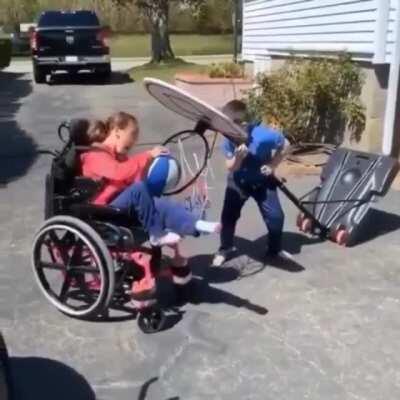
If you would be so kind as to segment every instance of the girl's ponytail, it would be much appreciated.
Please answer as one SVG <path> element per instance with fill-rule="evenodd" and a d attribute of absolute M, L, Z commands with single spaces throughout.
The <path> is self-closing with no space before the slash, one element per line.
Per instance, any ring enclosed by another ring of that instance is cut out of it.
<path fill-rule="evenodd" d="M 89 122 L 89 124 L 88 128 L 84 136 L 83 137 L 80 144 L 84 146 L 90 146 L 94 144 L 94 143 L 98 143 L 102 142 L 107 138 L 108 134 L 105 123 L 103 121 L 99 120 L 93 120 Z"/>
<path fill-rule="evenodd" d="M 113 114 L 104 122 L 100 120 L 92 120 L 87 123 L 83 129 L 84 131 L 79 136 L 78 144 L 82 146 L 90 146 L 96 143 L 101 143 L 105 141 L 111 132 L 115 129 L 125 129 L 130 123 L 138 127 L 138 122 L 136 118 L 132 115 L 124 112 L 118 112 Z"/>

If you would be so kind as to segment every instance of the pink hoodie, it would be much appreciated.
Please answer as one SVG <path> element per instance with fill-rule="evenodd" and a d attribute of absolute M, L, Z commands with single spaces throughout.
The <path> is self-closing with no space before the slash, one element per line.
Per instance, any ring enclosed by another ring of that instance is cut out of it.
<path fill-rule="evenodd" d="M 104 149 L 107 151 L 89 151 L 81 154 L 80 158 L 81 164 L 81 172 L 83 176 L 93 179 L 98 180 L 105 178 L 106 182 L 100 193 L 96 197 L 93 201 L 93 204 L 104 205 L 109 203 L 128 186 L 133 183 L 142 180 L 146 167 L 152 159 L 150 152 L 144 152 L 128 157 L 121 157 L 108 149 Z"/>

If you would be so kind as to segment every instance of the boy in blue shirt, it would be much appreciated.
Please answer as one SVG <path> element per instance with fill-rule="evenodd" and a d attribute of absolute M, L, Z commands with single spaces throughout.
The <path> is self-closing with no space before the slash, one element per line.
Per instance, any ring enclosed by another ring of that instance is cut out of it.
<path fill-rule="evenodd" d="M 235 249 L 233 244 L 236 225 L 241 215 L 241 210 L 248 199 L 252 197 L 256 202 L 269 233 L 266 257 L 289 257 L 282 249 L 282 236 L 284 220 L 284 216 L 277 193 L 276 186 L 270 176 L 282 160 L 284 152 L 289 145 L 282 133 L 261 123 L 252 123 L 247 126 L 248 140 L 246 144 L 237 145 L 230 140 L 225 138 L 222 144 L 222 151 L 225 157 L 228 171 L 227 185 L 221 219 L 222 224 L 220 248 L 213 260 L 213 266 L 221 266 Z M 225 105 L 222 111 L 236 123 L 243 124 L 247 113 L 246 105 L 242 101 L 234 100 Z"/>

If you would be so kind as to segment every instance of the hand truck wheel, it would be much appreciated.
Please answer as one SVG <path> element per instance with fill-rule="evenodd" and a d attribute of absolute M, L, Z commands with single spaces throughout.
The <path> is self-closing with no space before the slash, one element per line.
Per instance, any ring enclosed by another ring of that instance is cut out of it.
<path fill-rule="evenodd" d="M 149 334 L 156 333 L 160 331 L 164 328 L 166 320 L 165 314 L 161 308 L 157 307 L 150 307 L 152 308 L 145 309 L 139 312 L 138 321 L 138 326 L 144 333 Z"/>
<path fill-rule="evenodd" d="M 311 219 L 306 217 L 303 213 L 302 213 L 298 215 L 297 220 L 297 226 L 301 232 L 308 233 L 310 233 L 312 230 L 312 221 Z"/>
<path fill-rule="evenodd" d="M 336 243 L 341 246 L 345 246 L 348 244 L 349 238 L 349 232 L 344 228 L 340 228 L 334 233 L 334 237 L 333 238 Z"/>

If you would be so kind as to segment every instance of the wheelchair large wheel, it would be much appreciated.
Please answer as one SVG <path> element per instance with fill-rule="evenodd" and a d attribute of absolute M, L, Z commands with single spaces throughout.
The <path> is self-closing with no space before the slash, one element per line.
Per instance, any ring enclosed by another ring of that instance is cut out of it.
<path fill-rule="evenodd" d="M 69 216 L 58 216 L 45 221 L 34 238 L 32 264 L 34 274 L 40 289 L 48 300 L 60 311 L 70 316 L 80 318 L 90 318 L 98 316 L 110 305 L 114 292 L 115 278 L 112 258 L 107 247 L 97 232 L 85 222 Z"/>

